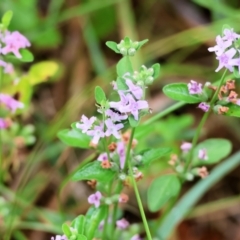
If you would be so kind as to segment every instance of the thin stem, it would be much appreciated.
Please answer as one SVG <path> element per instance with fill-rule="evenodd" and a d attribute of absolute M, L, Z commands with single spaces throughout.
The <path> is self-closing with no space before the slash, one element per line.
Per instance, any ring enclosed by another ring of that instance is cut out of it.
<path fill-rule="evenodd" d="M 133 185 L 134 190 L 138 204 L 140 212 L 143 222 L 144 226 L 147 236 L 148 240 L 152 240 L 151 234 L 150 231 L 145 214 L 144 210 L 140 196 L 135 179 L 133 175 L 133 171 L 132 168 L 131 163 L 132 162 L 128 161 L 128 164 L 130 175 Z"/>
<path fill-rule="evenodd" d="M 127 165 L 129 169 L 130 175 L 133 185 L 134 190 L 138 204 L 141 215 L 148 240 L 152 240 L 151 234 L 149 228 L 145 214 L 144 210 L 140 196 L 135 179 L 133 175 L 133 172 L 130 159 L 129 160 L 130 155 L 130 151 L 132 143 L 135 130 L 135 128 L 133 128 L 131 134 L 130 139 L 128 145 L 126 157 L 126 160 L 124 169 L 126 168 L 126 164 Z"/>
<path fill-rule="evenodd" d="M 220 80 L 220 81 L 219 85 L 210 102 L 210 109 L 206 112 L 205 113 L 202 118 L 198 126 L 192 142 L 192 146 L 189 152 L 189 155 L 187 160 L 186 162 L 185 169 L 184 173 L 185 171 L 186 173 L 189 168 L 193 159 L 193 155 L 194 149 L 198 141 L 202 128 L 210 114 L 219 92 L 224 80 L 225 76 L 227 72 L 227 69 L 226 69 L 223 74 Z"/>
<path fill-rule="evenodd" d="M 2 183 L 4 178 L 3 162 L 3 152 L 2 150 L 4 149 L 0 149 L 0 183 Z M 1 88 L 3 79 L 2 75 L 3 77 L 3 69 L 4 68 L 0 67 L 0 90 Z M 0 129 L 0 144 L 1 148 L 3 147 L 2 138 L 2 134 Z"/>
<path fill-rule="evenodd" d="M 164 110 L 161 112 L 160 112 L 151 118 L 147 120 L 143 123 L 143 125 L 147 125 L 151 124 L 160 118 L 161 118 L 167 115 L 177 109 L 187 104 L 184 102 L 178 102 L 168 108 Z"/>
<path fill-rule="evenodd" d="M 103 229 L 102 239 L 106 239 L 107 229 L 108 225 L 109 211 L 109 206 L 107 209 L 106 219 L 105 217 Z"/>

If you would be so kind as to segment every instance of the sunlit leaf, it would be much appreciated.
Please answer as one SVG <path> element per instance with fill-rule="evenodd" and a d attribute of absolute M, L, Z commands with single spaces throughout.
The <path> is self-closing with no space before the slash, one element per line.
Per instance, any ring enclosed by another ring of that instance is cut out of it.
<path fill-rule="evenodd" d="M 131 62 L 128 56 L 124 56 L 117 64 L 117 73 L 119 77 L 121 77 L 125 74 L 129 72 L 130 74 L 133 73 L 133 69 L 131 63 Z"/>
<path fill-rule="evenodd" d="M 48 80 L 56 74 L 59 68 L 59 66 L 56 62 L 52 61 L 44 61 L 33 65 L 30 69 L 28 74 L 29 80 L 32 85 L 38 84 L 42 82 L 44 82 Z"/>

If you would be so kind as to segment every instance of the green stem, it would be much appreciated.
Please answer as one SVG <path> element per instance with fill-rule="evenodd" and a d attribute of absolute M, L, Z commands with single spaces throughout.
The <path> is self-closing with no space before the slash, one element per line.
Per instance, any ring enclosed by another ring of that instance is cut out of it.
<path fill-rule="evenodd" d="M 178 102 L 168 108 L 160 112 L 151 118 L 147 120 L 143 123 L 143 125 L 147 125 L 151 124 L 160 118 L 161 118 L 167 115 L 177 109 L 187 104 L 188 103 L 182 102 Z"/>
<path fill-rule="evenodd" d="M 4 176 L 3 163 L 3 152 L 2 150 L 4 149 L 0 149 L 0 183 L 3 183 Z M 2 79 L 3 68 L 1 67 L 0 67 L 0 89 L 1 89 L 3 77 Z M 3 147 L 2 138 L 1 129 L 0 131 L 0 144 L 1 148 Z"/>
<path fill-rule="evenodd" d="M 135 179 L 133 175 L 133 173 L 131 163 L 132 162 L 128 161 L 128 164 L 130 175 L 133 185 L 134 190 L 138 204 L 140 212 L 143 222 L 145 230 L 147 235 L 147 239 L 149 240 L 153 240 L 152 239 L 150 231 L 145 214 L 144 210 L 140 196 Z"/>
<path fill-rule="evenodd" d="M 109 211 L 109 206 L 107 209 L 106 219 L 105 217 L 103 229 L 102 239 L 106 239 L 108 225 Z"/>
<path fill-rule="evenodd" d="M 220 80 L 220 82 L 218 88 L 214 94 L 210 102 L 210 107 L 209 111 L 205 112 L 205 113 L 202 118 L 198 126 L 192 142 L 192 146 L 189 152 L 189 155 L 187 160 L 186 163 L 184 171 L 186 173 L 188 170 L 190 166 L 193 159 L 193 155 L 194 149 L 195 148 L 199 138 L 202 128 L 210 114 L 214 104 L 217 98 L 219 92 L 224 80 L 225 76 L 227 72 L 227 69 L 226 69 L 223 74 Z"/>
<path fill-rule="evenodd" d="M 140 196 L 135 179 L 133 175 L 133 172 L 130 159 L 129 160 L 130 155 L 130 151 L 132 143 L 135 130 L 135 128 L 133 128 L 131 134 L 130 139 L 128 145 L 126 157 L 126 160 L 124 168 L 125 170 L 128 165 L 129 173 L 130 171 L 130 176 L 132 181 L 134 190 L 138 204 L 140 212 L 143 222 L 144 226 L 147 236 L 148 240 L 152 240 L 151 234 L 149 228 L 145 214 L 144 210 Z"/>

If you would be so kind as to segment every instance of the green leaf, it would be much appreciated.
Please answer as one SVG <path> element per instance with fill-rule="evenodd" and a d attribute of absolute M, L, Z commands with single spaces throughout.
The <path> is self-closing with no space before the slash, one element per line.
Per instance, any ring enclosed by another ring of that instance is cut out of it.
<path fill-rule="evenodd" d="M 153 78 L 155 79 L 159 77 L 160 73 L 160 64 L 156 63 L 157 64 L 152 65 L 152 67 L 154 71 Z"/>
<path fill-rule="evenodd" d="M 86 222 L 85 233 L 87 237 L 88 240 L 93 239 L 94 235 L 96 230 L 98 230 L 98 227 L 101 221 L 107 216 L 108 207 L 107 205 L 103 205 L 97 208 L 93 207 L 92 207 L 89 209 L 86 215 L 87 220 Z"/>
<path fill-rule="evenodd" d="M 215 138 L 211 139 L 208 139 L 202 142 L 197 145 L 194 151 L 194 157 L 193 166 L 203 165 L 207 165 L 216 163 L 224 158 L 229 155 L 232 149 L 232 145 L 230 141 L 225 139 Z M 207 154 L 208 158 L 207 160 L 198 160 L 198 151 L 201 149 L 206 149 Z"/>
<path fill-rule="evenodd" d="M 128 37 L 126 37 L 125 36 L 124 41 L 126 47 L 130 47 L 131 41 L 132 40 Z"/>
<path fill-rule="evenodd" d="M 95 89 L 95 99 L 98 104 L 101 104 L 106 102 L 106 97 L 105 93 L 101 87 L 100 86 L 96 86 Z"/>
<path fill-rule="evenodd" d="M 11 11 L 7 11 L 3 16 L 1 20 L 2 23 L 5 29 L 7 29 L 11 21 L 13 14 L 13 12 Z"/>
<path fill-rule="evenodd" d="M 146 39 L 141 41 L 140 40 L 138 48 L 136 50 L 140 49 L 144 44 L 148 42 L 148 39 Z"/>
<path fill-rule="evenodd" d="M 129 56 L 124 56 L 117 64 L 117 73 L 119 77 L 121 77 L 125 74 L 129 72 L 131 75 L 133 72 L 133 70 Z"/>
<path fill-rule="evenodd" d="M 20 49 L 20 51 L 19 51 L 22 57 L 22 58 L 19 59 L 20 61 L 25 62 L 32 62 L 34 60 L 34 56 L 33 55 L 29 50 L 25 49 Z"/>
<path fill-rule="evenodd" d="M 117 53 L 121 53 L 120 52 L 117 47 L 117 43 L 112 41 L 108 41 L 107 40 L 106 45 L 115 52 Z"/>
<path fill-rule="evenodd" d="M 62 230 L 64 234 L 65 235 L 69 238 L 71 235 L 71 233 L 70 226 L 65 223 L 62 225 Z"/>
<path fill-rule="evenodd" d="M 72 226 L 75 230 L 76 228 L 79 234 L 84 234 L 85 222 L 86 220 L 84 215 L 81 215 L 79 216 L 72 221 L 71 226 L 71 228 Z"/>
<path fill-rule="evenodd" d="M 156 149 L 145 150 L 143 154 L 142 164 L 145 165 L 147 165 L 156 160 L 171 153 L 171 148 L 154 148 Z M 142 154 L 141 152 L 140 154 Z"/>
<path fill-rule="evenodd" d="M 166 85 L 163 89 L 163 93 L 164 92 L 167 97 L 168 95 L 168 97 L 178 101 L 182 101 L 188 103 L 198 103 L 202 101 L 202 99 L 197 95 L 193 95 L 189 94 L 189 93 L 188 89 L 187 84 L 183 83 L 172 83 L 174 84 L 170 84 Z"/>
<path fill-rule="evenodd" d="M 153 181 L 150 186 L 148 190 L 147 196 L 148 204 L 150 211 L 157 211 L 170 199 L 177 196 L 180 190 L 181 186 L 179 179 L 174 175 L 166 175 L 158 178 Z"/>
<path fill-rule="evenodd" d="M 35 85 L 48 80 L 55 75 L 59 68 L 59 66 L 56 62 L 52 61 L 45 61 L 32 65 L 28 73 L 29 81 L 31 85 Z"/>
<path fill-rule="evenodd" d="M 240 78 L 240 74 L 238 68 L 236 67 L 232 68 L 234 69 L 233 74 L 234 72 L 234 76 L 237 78 Z"/>
<path fill-rule="evenodd" d="M 134 128 L 135 126 L 136 128 L 139 124 L 139 120 L 134 120 L 136 119 L 132 116 L 134 115 L 130 115 L 128 118 L 130 126 Z"/>
<path fill-rule="evenodd" d="M 226 106 L 230 109 L 223 115 L 227 116 L 240 117 L 240 106 L 235 104 L 230 103 L 231 104 L 229 104 Z"/>
<path fill-rule="evenodd" d="M 177 225 L 179 223 L 183 220 L 186 215 L 204 194 L 228 173 L 237 167 L 240 163 L 240 151 L 239 151 L 218 165 L 214 169 L 207 178 L 201 180 L 196 184 L 178 201 L 176 205 L 171 208 L 171 210 L 161 223 L 161 224 L 157 231 L 157 237 L 160 239 L 168 239 L 168 238 L 174 229 Z"/>
<path fill-rule="evenodd" d="M 117 82 L 117 89 L 120 90 L 128 90 L 128 86 L 126 85 L 125 80 L 121 77 L 117 77 L 116 84 Z"/>
<path fill-rule="evenodd" d="M 101 162 L 96 160 L 85 165 L 76 172 L 71 178 L 72 181 L 89 180 L 96 180 L 100 182 L 109 182 L 114 178 L 115 174 L 115 172 L 110 169 L 105 169 L 101 167 Z"/>
<path fill-rule="evenodd" d="M 59 131 L 57 135 L 60 140 L 64 143 L 69 146 L 83 148 L 88 149 L 90 144 L 91 137 L 83 133 L 82 132 L 75 129 L 65 129 L 60 131 Z"/>
<path fill-rule="evenodd" d="M 75 240 L 88 240 L 86 236 L 82 234 L 78 234 L 77 237 L 77 239 Z"/>

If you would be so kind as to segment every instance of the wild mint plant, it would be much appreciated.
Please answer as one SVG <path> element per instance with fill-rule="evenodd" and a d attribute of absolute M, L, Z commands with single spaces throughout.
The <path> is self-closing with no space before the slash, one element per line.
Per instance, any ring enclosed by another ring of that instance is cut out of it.
<path fill-rule="evenodd" d="M 229 154 L 231 150 L 231 143 L 224 139 L 208 139 L 198 143 L 199 137 L 204 124 L 211 113 L 229 116 L 240 116 L 239 100 L 235 91 L 235 82 L 230 74 L 226 79 L 227 69 L 239 78 L 239 36 L 230 28 L 225 26 L 222 35 L 216 38 L 217 45 L 208 50 L 216 53 L 216 59 L 220 61 L 216 71 L 226 68 L 221 79 L 213 83 L 207 82 L 203 84 L 191 79 L 188 83 L 175 83 L 167 85 L 163 88 L 163 92 L 169 97 L 180 102 L 161 112 L 142 123 L 141 118 L 153 112 L 145 97 L 147 89 L 160 74 L 160 64 L 155 64 L 150 67 L 142 66 L 138 71 L 134 71 L 131 64 L 131 58 L 135 53 L 147 40 L 135 42 L 127 37 L 119 43 L 109 42 L 105 44 L 115 52 L 124 55 L 117 65 L 117 75 L 116 80 L 112 82 L 112 93 L 107 97 L 103 89 L 98 85 L 95 89 L 95 98 L 97 110 L 97 116 L 81 116 L 80 121 L 72 124 L 72 128 L 63 130 L 58 133 L 59 138 L 68 145 L 87 149 L 91 148 L 97 153 L 88 157 L 88 162 L 73 172 L 69 178 L 73 181 L 87 180 L 94 191 L 87 199 L 90 207 L 86 215 L 77 216 L 70 224 L 64 223 L 62 227 L 63 235 L 58 235 L 51 240 L 68 239 L 72 240 L 113 239 L 124 239 L 139 240 L 146 235 L 145 239 L 152 240 L 153 233 L 157 232 L 156 239 L 166 239 L 167 235 L 154 229 L 154 225 L 149 226 L 137 186 L 137 182 L 144 178 L 142 170 L 154 161 L 160 159 L 168 161 L 170 173 L 159 177 L 150 184 L 147 195 L 149 210 L 154 212 L 162 209 L 162 218 L 156 223 L 157 228 L 161 229 L 161 224 L 167 217 L 178 198 L 182 185 L 187 181 L 191 181 L 196 177 L 205 178 L 209 175 L 206 165 L 217 163 Z M 198 104 L 198 108 L 203 111 L 203 116 L 197 128 L 191 143 L 183 139 L 178 152 L 173 152 L 171 148 L 153 148 L 136 151 L 136 146 L 144 137 L 145 132 L 141 129 L 185 104 Z M 124 193 L 124 189 L 129 186 L 133 187 L 143 222 L 145 232 L 141 231 L 140 225 L 129 223 L 127 219 L 123 218 L 119 204 L 126 203 L 129 197 Z M 136 134 L 136 129 L 140 129 Z"/>

